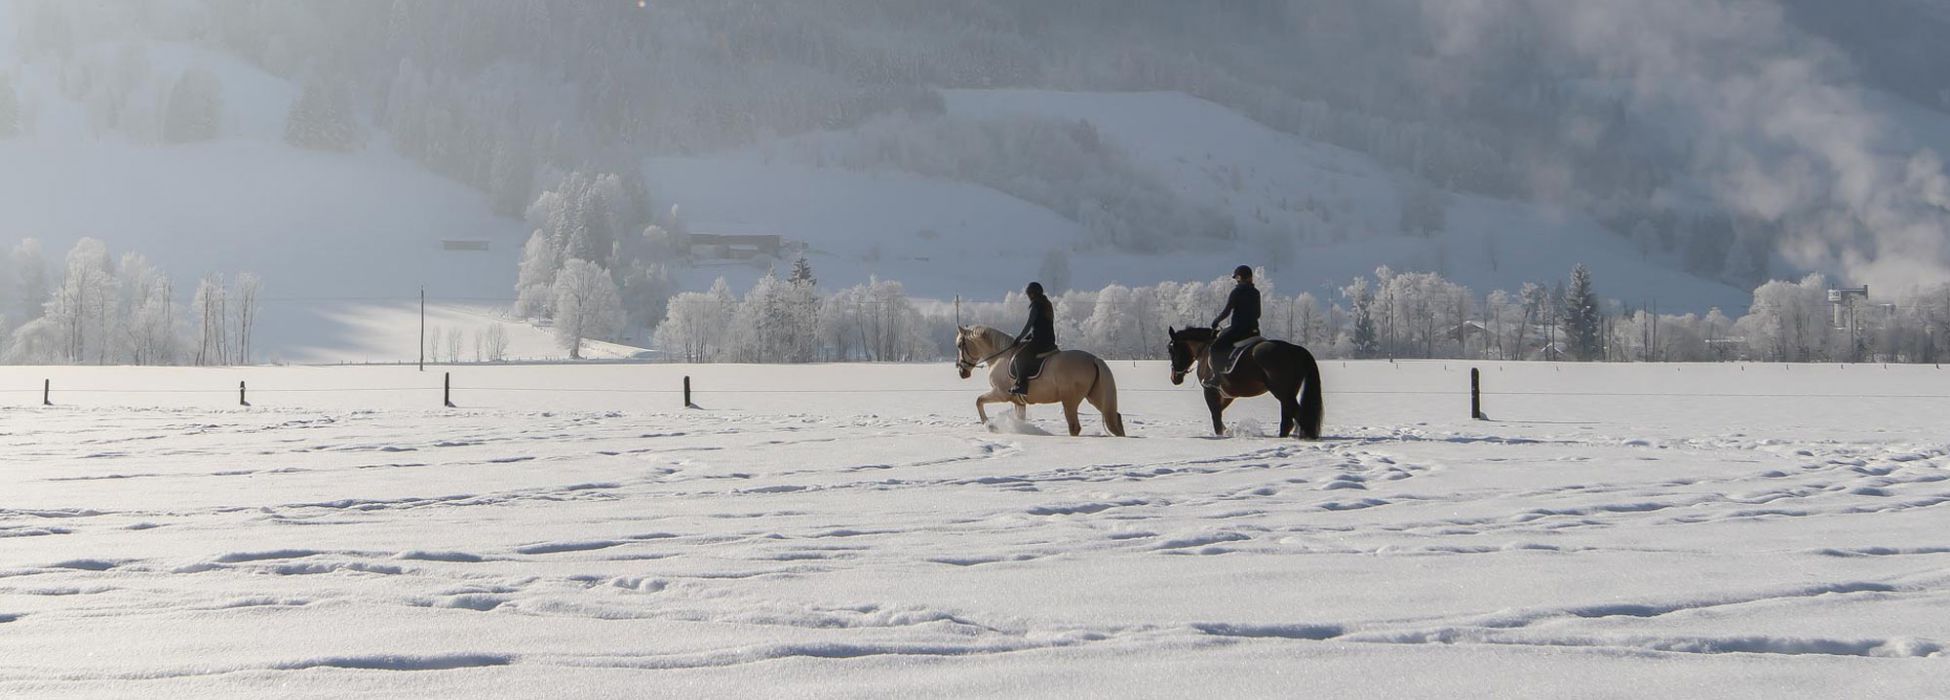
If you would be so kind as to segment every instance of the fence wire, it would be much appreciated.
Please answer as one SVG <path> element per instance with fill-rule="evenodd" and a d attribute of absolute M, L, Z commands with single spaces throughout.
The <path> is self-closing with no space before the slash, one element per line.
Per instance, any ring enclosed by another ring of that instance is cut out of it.
<path fill-rule="evenodd" d="M 624 388 L 618 387 L 543 387 L 475 386 L 455 384 L 446 386 L 318 388 L 242 387 L 209 389 L 187 388 L 112 388 L 95 386 L 71 388 L 55 385 L 46 389 L 0 389 L 0 394 L 234 395 L 241 391 L 250 394 L 320 394 L 472 392 L 675 395 L 687 393 L 685 389 Z M 1659 398 L 1798 399 L 1905 399 L 1950 400 L 1950 394 L 1869 394 L 1753 392 L 1642 392 L 1483 390 L 1480 397 Z M 699 384 L 688 391 L 695 396 L 722 395 L 872 395 L 876 394 L 981 393 L 981 387 L 851 388 L 712 388 Z M 1323 393 L 1328 396 L 1397 396 L 1468 397 L 1472 392 L 1464 390 L 1329 390 Z M 1148 387 L 1120 387 L 1119 393 L 1196 393 L 1197 387 L 1154 388 Z"/>

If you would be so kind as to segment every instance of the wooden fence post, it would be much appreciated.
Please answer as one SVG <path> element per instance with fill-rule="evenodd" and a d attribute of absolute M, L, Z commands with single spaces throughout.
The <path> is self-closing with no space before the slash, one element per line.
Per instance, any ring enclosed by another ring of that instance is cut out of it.
<path fill-rule="evenodd" d="M 247 400 L 246 389 L 246 385 L 245 381 L 240 380 L 239 385 L 239 405 L 245 407 L 249 407 L 250 405 Z"/>
<path fill-rule="evenodd" d="M 1471 368 L 1470 372 L 1471 390 L 1471 412 L 1473 420 L 1488 420 L 1482 409 L 1481 400 L 1480 373 L 1477 368 Z"/>
<path fill-rule="evenodd" d="M 691 377 L 687 375 L 683 377 L 683 399 L 685 408 L 697 408 L 692 399 L 692 388 Z"/>
<path fill-rule="evenodd" d="M 43 400 L 43 406 L 52 406 L 50 394 L 51 394 L 51 379 L 44 379 Z"/>
<path fill-rule="evenodd" d="M 447 372 L 443 374 L 443 403 L 445 407 L 450 408 L 456 407 L 451 400 L 451 372 Z"/>

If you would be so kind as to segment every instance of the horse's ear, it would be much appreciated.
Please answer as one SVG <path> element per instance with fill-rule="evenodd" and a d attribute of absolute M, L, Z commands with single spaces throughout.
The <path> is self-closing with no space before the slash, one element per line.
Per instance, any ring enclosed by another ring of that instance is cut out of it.
<path fill-rule="evenodd" d="M 1175 339 L 1178 335 L 1178 331 L 1173 327 L 1168 327 L 1168 335 Z"/>

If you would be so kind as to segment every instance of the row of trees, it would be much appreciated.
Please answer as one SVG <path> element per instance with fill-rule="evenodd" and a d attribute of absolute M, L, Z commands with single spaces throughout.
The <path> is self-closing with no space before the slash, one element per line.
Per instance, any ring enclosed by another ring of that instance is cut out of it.
<path fill-rule="evenodd" d="M 1796 282 L 1771 281 L 1756 289 L 1752 308 L 1736 320 L 1715 309 L 1703 314 L 1663 314 L 1602 299 L 1590 270 L 1580 265 L 1564 280 L 1480 294 L 1433 273 L 1400 273 L 1384 267 L 1327 293 L 1280 294 L 1262 270 L 1263 332 L 1305 345 L 1323 358 L 1444 358 L 1587 361 L 1844 361 L 1937 362 L 1950 342 L 1950 284 L 1899 296 L 1894 302 L 1861 305 L 1855 332 L 1833 326 L 1825 278 L 1815 274 Z M 948 302 L 908 300 L 898 282 L 877 281 L 822 295 L 803 264 L 785 279 L 768 273 L 741 297 L 720 280 L 707 292 L 678 294 L 670 300 L 667 318 L 654 335 L 655 345 L 672 361 L 715 362 L 916 361 L 952 358 L 955 325 L 978 323 L 1015 331 L 1028 302 L 1013 292 L 999 302 Z M 1065 346 L 1086 349 L 1111 359 L 1161 359 L 1165 328 L 1207 324 L 1230 290 L 1230 280 L 1201 283 L 1168 282 L 1146 287 L 1112 286 L 1054 294 L 1057 334 Z"/>
<path fill-rule="evenodd" d="M 735 295 L 721 277 L 707 293 L 687 292 L 671 297 L 667 317 L 655 332 L 654 341 L 669 359 L 696 362 L 798 363 L 820 361 L 904 362 L 941 358 L 941 334 L 952 332 L 952 325 L 909 298 L 900 282 L 875 280 L 821 296 L 810 266 L 802 257 L 787 278 L 768 272 L 742 297 Z"/>
<path fill-rule="evenodd" d="M 474 330 L 470 335 L 466 328 L 433 326 L 426 329 L 424 354 L 426 358 L 437 362 L 460 363 L 467 359 L 463 352 L 464 348 L 471 345 L 473 352 L 471 360 L 475 362 L 502 362 L 509 359 L 510 339 L 505 325 L 501 323 L 491 323 Z"/>
<path fill-rule="evenodd" d="M 139 253 L 127 253 L 116 259 L 101 241 L 85 237 L 68 252 L 58 277 L 50 276 L 40 244 L 31 238 L 17 243 L 0 269 L 0 362 L 12 364 L 116 364 L 161 365 L 192 363 L 202 365 L 248 364 L 254 361 L 252 346 L 261 303 L 261 280 L 248 272 L 227 282 L 220 274 L 200 280 L 187 307 L 176 301 L 173 282 Z"/>

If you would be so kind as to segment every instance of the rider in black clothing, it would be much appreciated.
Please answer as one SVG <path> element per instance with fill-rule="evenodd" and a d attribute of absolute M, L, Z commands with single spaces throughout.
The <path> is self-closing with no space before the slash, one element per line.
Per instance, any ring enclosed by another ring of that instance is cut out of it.
<path fill-rule="evenodd" d="M 1020 348 L 1013 360 L 1012 367 L 1015 377 L 1015 385 L 1010 392 L 1015 395 L 1027 396 L 1030 376 L 1037 366 L 1041 355 L 1057 349 L 1053 326 L 1053 307 L 1039 282 L 1030 282 L 1025 291 L 1030 301 L 1030 311 L 1028 321 L 1013 343 Z"/>
<path fill-rule="evenodd" d="M 1259 334 L 1259 322 L 1261 314 L 1261 302 L 1259 292 L 1253 284 L 1253 269 L 1241 264 L 1234 270 L 1233 277 L 1237 284 L 1229 296 L 1225 307 L 1212 323 L 1215 328 L 1230 316 L 1232 322 L 1218 334 L 1210 349 L 1214 372 L 1205 382 L 1206 387 L 1218 387 L 1222 371 L 1227 369 L 1224 365 L 1236 343 Z"/>

